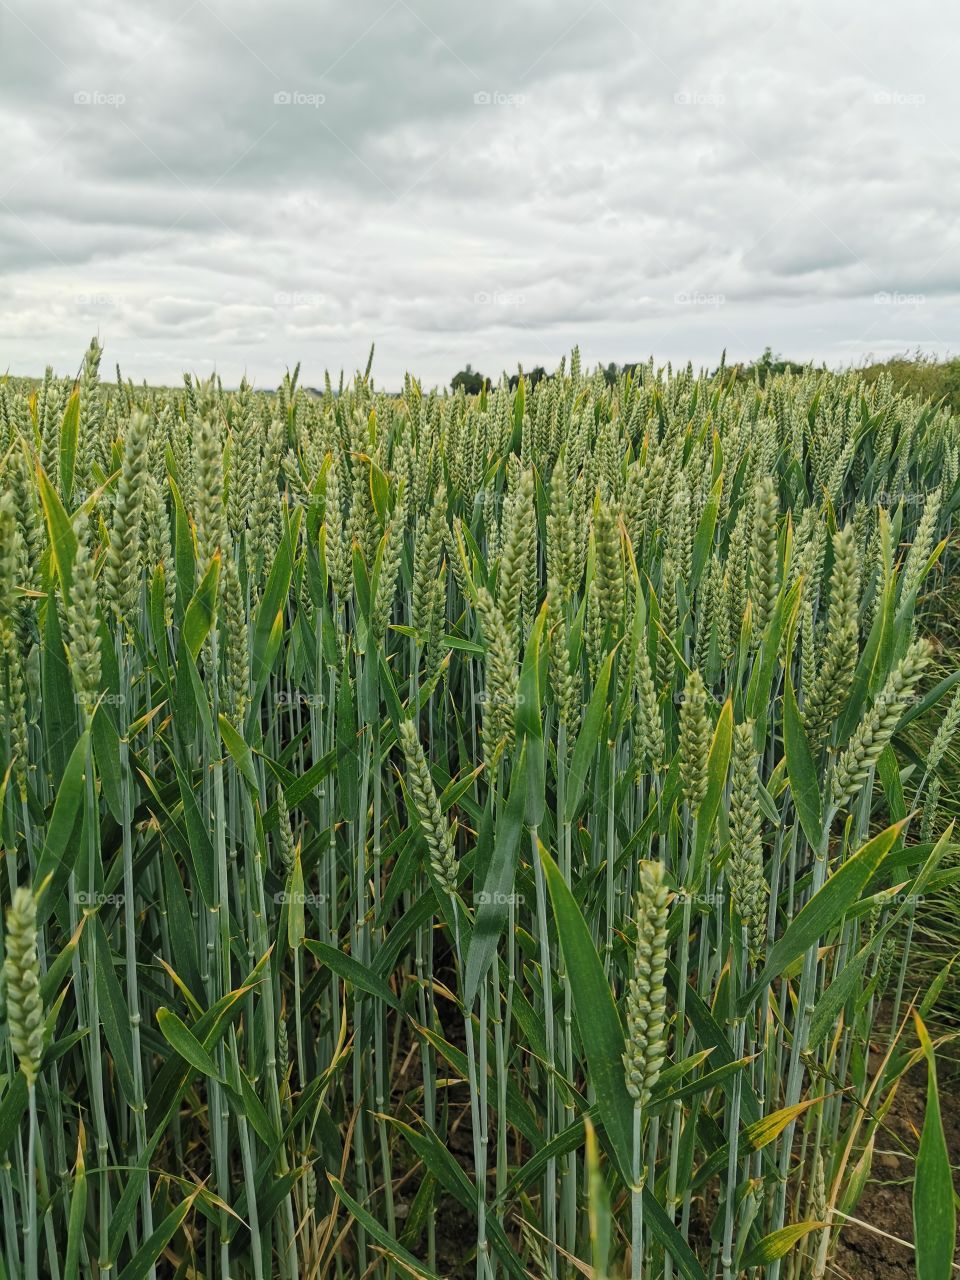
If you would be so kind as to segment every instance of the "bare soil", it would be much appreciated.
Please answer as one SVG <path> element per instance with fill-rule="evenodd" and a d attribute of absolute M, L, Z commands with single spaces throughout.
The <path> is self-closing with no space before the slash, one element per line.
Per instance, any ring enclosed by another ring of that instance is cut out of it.
<path fill-rule="evenodd" d="M 878 1136 L 871 1178 L 854 1213 L 867 1227 L 849 1223 L 839 1232 L 839 1243 L 833 1255 L 833 1275 L 848 1280 L 907 1280 L 916 1276 L 913 1249 L 897 1243 L 890 1236 L 912 1244 L 914 1239 L 912 1199 L 915 1155 L 919 1145 L 926 1102 L 926 1069 L 919 1067 L 901 1082 L 883 1132 Z M 955 1172 L 960 1163 L 960 1079 L 956 1063 L 940 1063 L 940 1104 L 948 1150 Z M 944 1065 L 954 1073 L 944 1079 Z M 954 1259 L 960 1264 L 960 1245 Z"/>
<path fill-rule="evenodd" d="M 893 1104 L 876 1139 L 872 1175 L 854 1212 L 863 1225 L 850 1222 L 837 1230 L 826 1274 L 834 1280 L 914 1280 L 916 1273 L 913 1248 L 913 1185 L 915 1158 L 919 1145 L 926 1104 L 926 1068 L 921 1064 L 900 1082 Z M 458 1204 L 439 1193 L 436 1208 L 437 1267 L 440 1274 L 452 1280 L 473 1277 L 475 1264 L 469 1257 L 469 1244 L 475 1233 L 475 1219 Z M 938 1077 L 941 1111 L 949 1156 L 956 1175 L 960 1167 L 960 1053 L 955 1047 L 942 1057 L 938 1051 Z M 465 1168 L 472 1168 L 472 1142 L 465 1090 L 457 1099 L 461 1113 L 448 1135 L 448 1146 Z M 464 1050 L 462 1022 L 440 1003 L 444 1031 L 452 1043 Z M 960 1265 L 960 1239 L 954 1259 Z"/>
<path fill-rule="evenodd" d="M 903 1080 L 876 1144 L 872 1175 L 854 1212 L 864 1225 L 849 1222 L 838 1231 L 827 1274 L 837 1280 L 914 1280 L 916 1273 L 912 1244 L 914 1236 L 912 1198 L 915 1154 L 918 1149 L 926 1101 L 926 1072 L 921 1066 Z M 473 1218 L 459 1206 L 441 1195 L 437 1207 L 438 1271 L 451 1279 L 473 1275 L 473 1264 L 464 1262 L 464 1253 L 476 1227 Z M 940 1101 L 947 1146 L 954 1169 L 960 1168 L 960 1074 L 953 1063 L 954 1073 L 944 1080 L 941 1063 Z M 451 1133 L 449 1145 L 466 1168 L 471 1164 L 469 1120 Z M 954 1258 L 960 1265 L 960 1241 Z"/>

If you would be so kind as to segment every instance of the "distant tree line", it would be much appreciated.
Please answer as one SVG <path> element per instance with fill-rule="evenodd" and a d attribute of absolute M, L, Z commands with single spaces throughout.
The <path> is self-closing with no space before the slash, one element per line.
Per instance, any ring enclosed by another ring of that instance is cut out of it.
<path fill-rule="evenodd" d="M 895 388 L 936 401 L 945 401 L 952 409 L 960 410 L 960 357 L 949 356 L 943 359 L 919 351 L 905 352 L 880 361 L 867 359 L 857 369 L 870 383 L 884 374 L 891 376 Z M 725 360 L 714 374 L 722 370 L 739 381 L 758 381 L 762 387 L 769 377 L 789 373 L 799 374 L 811 365 L 786 358 L 768 346 L 756 360 L 736 365 L 726 365 Z M 491 380 L 469 364 L 452 378 L 451 387 L 455 391 L 462 387 L 466 394 L 475 395 L 491 385 Z M 526 387 L 533 388 L 539 381 L 553 377 L 541 364 L 514 374 L 509 378 L 509 387 L 515 390 L 522 374 Z M 607 385 L 613 385 L 623 376 L 643 367 L 642 362 L 631 362 L 620 365 L 610 361 L 602 370 Z"/>
<path fill-rule="evenodd" d="M 478 394 L 486 387 L 491 386 L 491 379 L 473 368 L 470 363 L 451 379 L 451 387 L 454 392 L 462 388 L 466 394 Z M 523 369 L 510 376 L 508 380 L 510 389 L 516 389 L 522 376 L 527 387 L 535 387 L 541 380 L 553 378 L 541 364 L 528 369 Z M 611 362 L 603 369 L 603 376 L 608 385 L 613 385 L 620 377 L 637 369 L 639 362 L 632 362 L 622 365 Z"/>
<path fill-rule="evenodd" d="M 451 381 L 451 388 L 455 392 L 461 388 L 467 395 L 476 395 L 489 386 L 491 380 L 473 369 L 469 362 L 464 369 L 456 374 Z"/>
<path fill-rule="evenodd" d="M 960 357 L 949 356 L 942 358 L 927 354 L 918 349 L 912 353 L 904 352 L 880 361 L 867 357 L 856 369 L 867 382 L 874 382 L 884 374 L 892 379 L 894 388 L 936 402 L 942 401 L 955 410 L 960 410 Z M 788 372 L 798 373 L 811 366 L 775 355 L 768 346 L 758 360 L 736 367 L 737 378 L 744 380 L 757 379 L 762 386 L 767 377 Z M 826 369 L 826 364 L 818 367 Z"/>
<path fill-rule="evenodd" d="M 870 362 L 863 365 L 861 371 L 868 381 L 874 381 L 884 373 L 892 378 L 895 388 L 935 401 L 943 401 L 953 409 L 960 411 L 960 357 L 949 356 L 943 359 L 927 355 L 919 350 L 913 353 L 904 352 L 881 362 Z"/>
<path fill-rule="evenodd" d="M 757 360 L 736 367 L 736 373 L 738 380 L 749 381 L 757 380 L 762 387 L 768 377 L 786 373 L 801 373 L 807 366 L 802 363 L 789 360 L 778 354 L 773 354 L 772 350 L 768 345 Z"/>

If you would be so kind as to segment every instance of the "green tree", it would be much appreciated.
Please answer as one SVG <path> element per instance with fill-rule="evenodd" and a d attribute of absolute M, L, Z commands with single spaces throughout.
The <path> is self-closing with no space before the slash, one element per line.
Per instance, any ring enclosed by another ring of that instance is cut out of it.
<path fill-rule="evenodd" d="M 451 381 L 451 388 L 455 391 L 462 387 L 466 394 L 479 394 L 489 383 L 489 379 L 473 369 L 469 362 L 464 369 L 456 374 Z"/>
<path fill-rule="evenodd" d="M 536 366 L 529 370 L 520 370 L 509 378 L 509 385 L 511 389 L 515 389 L 519 384 L 520 377 L 522 376 L 527 387 L 531 389 L 541 381 L 549 376 L 543 366 Z"/>

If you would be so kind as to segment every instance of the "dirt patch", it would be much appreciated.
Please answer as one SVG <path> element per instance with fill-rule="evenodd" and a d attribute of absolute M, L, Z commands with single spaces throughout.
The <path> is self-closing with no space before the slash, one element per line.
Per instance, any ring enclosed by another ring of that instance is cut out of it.
<path fill-rule="evenodd" d="M 872 1175 L 853 1213 L 864 1225 L 849 1222 L 837 1231 L 826 1273 L 835 1280 L 913 1280 L 916 1273 L 912 1243 L 914 1238 L 912 1197 L 915 1163 L 926 1105 L 926 1068 L 921 1064 L 900 1081 L 894 1101 L 876 1138 Z M 469 1280 L 475 1269 L 471 1248 L 477 1226 L 473 1215 L 438 1189 L 435 1205 L 437 1272 L 451 1280 Z M 960 1057 L 954 1045 L 937 1055 L 941 1111 L 949 1157 L 955 1172 L 960 1166 Z M 447 1147 L 472 1177 L 473 1163 L 467 1091 L 460 1088 L 447 1097 L 452 1108 Z M 443 1000 L 437 1005 L 443 1034 L 462 1052 L 465 1048 L 462 1022 Z M 701 1259 L 709 1256 L 709 1230 L 706 1219 L 701 1223 L 691 1222 L 691 1243 Z M 524 1252 L 522 1243 L 514 1231 L 508 1231 L 514 1246 Z M 876 1070 L 881 1059 L 872 1057 L 871 1068 Z M 954 1258 L 960 1265 L 960 1241 Z M 491 1131 L 491 1147 L 495 1141 L 495 1125 Z M 453 982 L 453 972 L 442 976 Z"/>
<path fill-rule="evenodd" d="M 872 1175 L 854 1212 L 868 1227 L 847 1223 L 839 1232 L 827 1274 L 845 1280 L 915 1280 L 914 1250 L 889 1237 L 912 1243 L 914 1237 L 912 1199 L 915 1157 L 919 1144 L 926 1099 L 926 1071 L 921 1066 L 901 1082 L 884 1128 L 877 1137 Z M 458 1279 L 473 1274 L 473 1264 L 464 1262 L 464 1247 L 475 1231 L 475 1220 L 458 1205 L 441 1196 L 437 1214 L 438 1260 L 441 1274 Z M 947 1146 L 954 1169 L 960 1166 L 960 1076 L 940 1080 L 940 1100 Z M 466 1168 L 470 1166 L 468 1125 L 452 1135 L 451 1147 Z M 960 1264 L 960 1243 L 954 1259 Z M 704 1256 L 710 1247 L 704 1238 Z"/>
<path fill-rule="evenodd" d="M 912 1200 L 915 1159 L 920 1139 L 926 1100 L 926 1068 L 918 1067 L 900 1083 L 894 1103 L 877 1138 L 871 1179 L 865 1188 L 854 1213 L 867 1227 L 849 1223 L 842 1228 L 833 1258 L 833 1274 L 855 1280 L 906 1280 L 916 1275 L 913 1249 L 897 1243 L 892 1237 L 912 1244 L 914 1237 Z M 940 1101 L 948 1152 L 955 1170 L 960 1163 L 960 1078 L 955 1075 L 940 1081 Z M 960 1246 L 954 1256 L 960 1263 Z"/>

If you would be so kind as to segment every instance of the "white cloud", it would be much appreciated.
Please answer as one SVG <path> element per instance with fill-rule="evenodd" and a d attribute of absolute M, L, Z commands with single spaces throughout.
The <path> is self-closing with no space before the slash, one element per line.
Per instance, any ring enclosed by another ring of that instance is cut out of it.
<path fill-rule="evenodd" d="M 429 0 L 378 0 L 350 6 L 289 0 L 267 6 L 248 0 L 96 0 L 80 13 L 64 0 L 6 0 L 0 10 L 0 339 L 0 364 L 18 372 L 75 368 L 93 330 L 130 376 L 176 382 L 183 367 L 218 370 L 230 382 L 246 370 L 265 386 L 298 359 L 308 382 L 320 382 L 324 366 L 353 371 L 375 339 L 380 384 L 395 387 L 408 366 L 429 382 L 444 382 L 468 360 L 489 373 L 531 362 L 551 365 L 576 341 L 588 361 L 655 358 L 714 363 L 725 345 L 731 358 L 751 358 L 768 344 L 793 356 L 838 362 L 905 347 L 956 349 L 960 261 L 956 128 L 958 104 L 951 57 L 960 19 L 929 0 L 912 5 L 909 17 L 865 3 L 770 6 L 745 0 L 718 7 L 619 0 L 498 0 L 480 8 Z"/>

